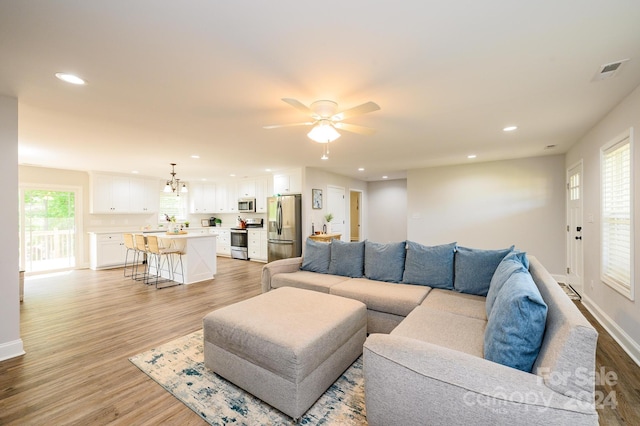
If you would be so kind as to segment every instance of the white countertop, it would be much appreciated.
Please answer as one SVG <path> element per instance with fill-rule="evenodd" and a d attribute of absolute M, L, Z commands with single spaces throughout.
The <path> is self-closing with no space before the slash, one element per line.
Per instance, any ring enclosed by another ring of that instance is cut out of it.
<path fill-rule="evenodd" d="M 125 233 L 162 233 L 167 232 L 169 228 L 166 227 L 162 228 L 142 229 L 138 228 L 133 229 L 129 228 L 105 229 L 87 231 L 87 233 L 92 234 L 102 234 Z M 209 230 L 209 232 L 213 231 L 214 232 L 220 230 L 230 230 L 232 227 L 190 227 L 185 229 L 187 232 L 200 233 L 201 230 Z M 257 228 L 260 229 L 265 229 L 263 228 Z"/>
<path fill-rule="evenodd" d="M 158 238 L 165 239 L 182 239 L 199 238 L 203 238 L 216 237 L 219 235 L 215 233 L 203 233 L 185 234 L 181 234 L 165 233 L 163 234 L 158 235 Z"/>

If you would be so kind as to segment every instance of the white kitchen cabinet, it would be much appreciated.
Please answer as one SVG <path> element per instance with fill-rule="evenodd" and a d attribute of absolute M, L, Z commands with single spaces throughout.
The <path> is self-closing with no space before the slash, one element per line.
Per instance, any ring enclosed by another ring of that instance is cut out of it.
<path fill-rule="evenodd" d="M 227 212 L 228 199 L 227 194 L 227 187 L 226 183 L 220 182 L 216 184 L 216 212 L 223 213 Z"/>
<path fill-rule="evenodd" d="M 275 174 L 273 179 L 274 185 L 274 194 L 283 194 L 302 193 L 302 184 L 301 169 L 292 169 L 281 173 Z"/>
<path fill-rule="evenodd" d="M 189 189 L 190 213 L 195 214 L 205 214 L 217 212 L 216 204 L 217 198 L 217 189 L 215 183 L 191 183 Z"/>
<path fill-rule="evenodd" d="M 237 187 L 237 196 L 240 198 L 256 198 L 256 180 L 250 178 L 248 179 L 243 179 L 238 182 Z"/>
<path fill-rule="evenodd" d="M 160 181 L 156 179 L 146 178 L 129 178 L 130 198 L 130 213 L 153 213 L 158 211 L 159 207 L 159 203 Z"/>
<path fill-rule="evenodd" d="M 90 268 L 93 270 L 119 267 L 124 265 L 126 250 L 122 233 L 90 233 Z"/>
<path fill-rule="evenodd" d="M 115 175 L 91 174 L 90 209 L 90 213 L 128 213 L 130 210 L 130 182 L 129 178 Z"/>
<path fill-rule="evenodd" d="M 133 177 L 99 173 L 92 173 L 90 177 L 90 214 L 127 214 L 131 213 L 138 214 L 147 214 L 157 212 L 159 207 L 160 180 L 151 178 Z"/>
<path fill-rule="evenodd" d="M 256 213 L 267 213 L 267 198 L 270 194 L 268 191 L 269 184 L 269 180 L 267 176 L 262 176 L 255 179 L 255 191 L 256 205 Z"/>
<path fill-rule="evenodd" d="M 263 261 L 267 261 L 267 232 L 264 230 L 248 230 L 248 255 L 251 260 Z"/>
<path fill-rule="evenodd" d="M 228 182 L 218 182 L 216 190 L 216 212 L 221 213 L 237 213 L 238 195 L 237 197 L 236 182 L 226 181 Z"/>
<path fill-rule="evenodd" d="M 238 198 L 237 186 L 236 182 L 227 182 L 227 208 L 226 213 L 238 213 Z"/>
<path fill-rule="evenodd" d="M 217 228 L 212 231 L 218 234 L 217 240 L 216 251 L 217 255 L 227 256 L 231 256 L 231 244 L 230 229 L 223 229 Z"/>

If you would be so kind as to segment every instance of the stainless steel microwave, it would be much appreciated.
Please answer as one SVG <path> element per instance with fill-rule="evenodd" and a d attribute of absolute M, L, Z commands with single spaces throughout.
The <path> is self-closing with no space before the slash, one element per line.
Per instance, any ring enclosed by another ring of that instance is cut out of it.
<path fill-rule="evenodd" d="M 255 213 L 256 209 L 256 205 L 255 198 L 240 198 L 238 201 L 238 212 Z"/>

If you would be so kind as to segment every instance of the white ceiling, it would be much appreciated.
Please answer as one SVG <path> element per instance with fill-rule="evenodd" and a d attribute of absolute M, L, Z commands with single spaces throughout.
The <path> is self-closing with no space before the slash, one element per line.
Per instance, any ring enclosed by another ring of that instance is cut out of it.
<path fill-rule="evenodd" d="M 439 2 L 422 0 L 387 2 L 366 0 L 309 2 L 294 0 L 265 1 L 161 0 L 0 0 L 0 93 L 19 99 L 19 163 L 80 170 L 99 170 L 167 177 L 173 161 L 179 177 L 186 180 L 262 174 L 266 168 L 314 167 L 367 180 L 405 176 L 406 170 L 433 166 L 563 153 L 640 83 L 640 1 L 630 0 L 547 0 L 523 2 L 503 0 Z M 284 97 L 296 98 L 307 105 L 318 99 L 333 99 L 344 109 L 374 100 L 382 109 L 347 121 L 378 129 L 373 137 L 347 133 L 330 145 L 330 160 L 321 161 L 322 146 L 306 138 L 306 126 L 264 130 L 263 125 L 307 121 L 303 114 L 280 100 Z M 602 64 L 630 58 L 615 78 L 592 82 Z M 87 80 L 87 86 L 73 86 L 55 79 L 54 72 L 72 72 Z M 501 128 L 515 123 L 518 131 L 504 134 Z"/>

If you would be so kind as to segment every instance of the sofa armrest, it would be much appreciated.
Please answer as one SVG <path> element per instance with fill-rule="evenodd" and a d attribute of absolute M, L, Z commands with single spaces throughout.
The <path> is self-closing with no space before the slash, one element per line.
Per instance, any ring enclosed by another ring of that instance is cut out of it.
<path fill-rule="evenodd" d="M 595 405 L 557 393 L 546 386 L 541 377 L 514 369 L 471 355 L 414 339 L 393 335 L 371 334 L 365 342 L 364 351 L 365 402 L 367 409 L 367 417 L 370 425 L 395 424 L 413 425 L 436 424 L 518 424 L 526 420 L 528 424 L 599 424 Z"/>
<path fill-rule="evenodd" d="M 262 292 L 265 293 L 271 290 L 271 279 L 275 274 L 284 273 L 291 273 L 299 270 L 302 264 L 302 257 L 297 257 L 293 258 L 281 259 L 265 264 L 262 269 L 261 281 L 262 287 Z"/>

